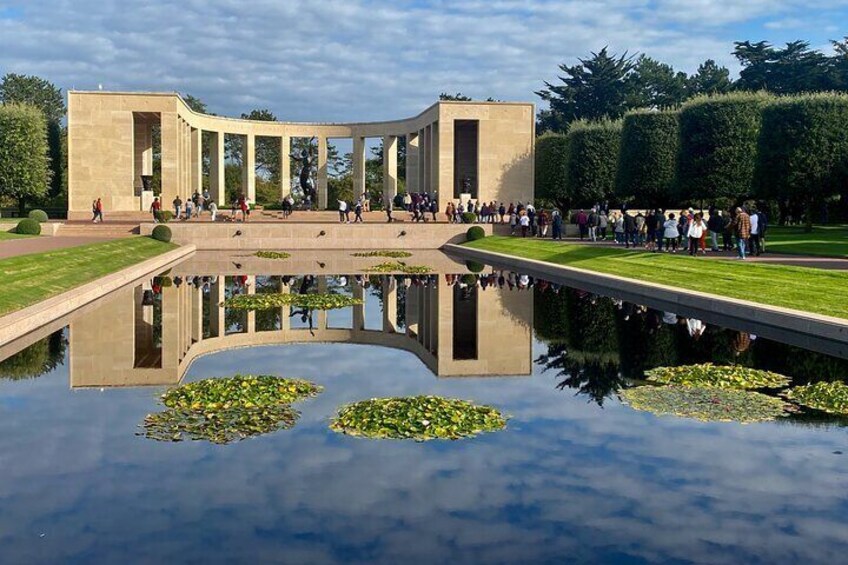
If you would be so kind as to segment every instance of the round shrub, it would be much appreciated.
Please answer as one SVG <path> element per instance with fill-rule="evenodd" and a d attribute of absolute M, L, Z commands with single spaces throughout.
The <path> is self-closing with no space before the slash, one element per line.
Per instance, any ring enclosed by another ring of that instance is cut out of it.
<path fill-rule="evenodd" d="M 677 177 L 678 200 L 689 201 L 726 197 L 739 201 L 752 194 L 763 108 L 774 99 L 765 93 L 742 93 L 696 98 L 684 104 L 680 114 L 680 147 Z"/>
<path fill-rule="evenodd" d="M 477 282 L 477 277 L 472 274 L 465 274 L 460 277 L 460 282 L 468 286 L 476 286 Z"/>
<path fill-rule="evenodd" d="M 28 215 L 28 218 L 35 220 L 40 223 L 48 221 L 48 217 L 47 213 L 42 210 L 38 209 L 31 210 Z"/>
<path fill-rule="evenodd" d="M 485 269 L 484 265 L 476 261 L 466 261 L 466 267 L 470 272 L 475 274 L 480 273 Z"/>
<path fill-rule="evenodd" d="M 679 144 L 679 113 L 670 111 L 662 112 L 641 110 L 627 114 L 623 120 L 620 156 L 616 180 L 616 196 L 623 200 L 633 199 L 638 204 L 652 207 L 665 206 L 671 203 L 677 164 L 677 156 Z"/>
<path fill-rule="evenodd" d="M 162 223 L 166 223 L 174 218 L 174 213 L 168 210 L 161 210 L 156 213 L 156 220 Z"/>
<path fill-rule="evenodd" d="M 467 241 L 473 241 L 481 239 L 485 237 L 485 230 L 480 226 L 474 226 L 469 228 L 466 233 Z"/>
<path fill-rule="evenodd" d="M 30 218 L 26 218 L 19 222 L 16 228 L 16 233 L 20 234 L 31 235 L 40 235 L 41 231 L 41 227 L 39 222 L 34 219 Z"/>
<path fill-rule="evenodd" d="M 475 213 L 471 212 L 463 212 L 462 217 L 463 223 L 472 224 L 470 223 L 475 223 L 477 219 L 477 215 Z"/>
<path fill-rule="evenodd" d="M 172 233 L 169 227 L 162 225 L 157 225 L 152 231 L 151 236 L 153 239 L 164 242 L 170 242 L 172 237 Z"/>
<path fill-rule="evenodd" d="M 610 198 L 614 191 L 616 179 L 621 136 L 621 122 L 604 120 L 597 122 L 576 121 L 570 126 L 567 136 L 568 140 L 566 185 L 571 204 L 587 207 Z"/>

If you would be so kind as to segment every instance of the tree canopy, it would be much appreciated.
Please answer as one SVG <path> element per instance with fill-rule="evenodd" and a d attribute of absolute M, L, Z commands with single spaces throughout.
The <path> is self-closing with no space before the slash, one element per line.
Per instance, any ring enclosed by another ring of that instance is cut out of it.
<path fill-rule="evenodd" d="M 46 193 L 51 176 L 49 165 L 46 122 L 43 113 L 37 107 L 24 104 L 1 104 L 0 109 L 0 198 L 16 200 L 22 212 L 27 202 L 43 197 Z"/>

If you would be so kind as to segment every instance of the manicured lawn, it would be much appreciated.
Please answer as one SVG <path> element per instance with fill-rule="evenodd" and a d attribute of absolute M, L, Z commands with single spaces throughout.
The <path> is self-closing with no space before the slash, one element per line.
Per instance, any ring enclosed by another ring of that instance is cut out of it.
<path fill-rule="evenodd" d="M 18 234 L 4 231 L 0 231 L 0 241 L 4 240 L 17 239 L 31 237 L 37 237 L 35 236 L 28 235 L 22 234 Z"/>
<path fill-rule="evenodd" d="M 0 315 L 31 305 L 50 297 L 175 248 L 175 244 L 166 244 L 147 237 L 134 237 L 101 243 L 91 244 L 42 253 L 23 255 L 0 260 L 0 278 L 2 285 L 0 296 Z"/>
<path fill-rule="evenodd" d="M 778 253 L 816 255 L 839 257 L 848 257 L 848 225 L 837 225 L 835 226 L 814 226 L 812 233 L 805 233 L 803 226 L 775 226 L 769 227 L 766 236 L 766 247 L 768 251 Z"/>
<path fill-rule="evenodd" d="M 486 250 L 650 282 L 720 295 L 843 318 L 848 318 L 848 272 L 704 258 L 633 251 L 614 248 L 567 244 L 552 241 L 492 236 L 463 245 L 472 248 Z"/>

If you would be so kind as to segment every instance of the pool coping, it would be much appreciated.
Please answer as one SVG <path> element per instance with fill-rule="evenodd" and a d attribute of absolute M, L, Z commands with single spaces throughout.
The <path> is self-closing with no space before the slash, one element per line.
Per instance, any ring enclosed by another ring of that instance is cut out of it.
<path fill-rule="evenodd" d="M 603 295 L 613 295 L 626 301 L 661 309 L 665 308 L 680 315 L 696 317 L 707 323 L 730 327 L 827 354 L 848 357 L 848 320 L 819 314 L 764 304 L 697 291 L 631 279 L 609 274 L 491 251 L 470 248 L 454 244 L 443 246 L 443 251 L 466 260 L 473 260 L 518 271 Z"/>
<path fill-rule="evenodd" d="M 56 320 L 137 280 L 156 274 L 193 254 L 196 249 L 194 245 L 184 245 L 84 284 L 32 305 L 0 317 L 0 346 L 3 346 L 28 334 Z"/>

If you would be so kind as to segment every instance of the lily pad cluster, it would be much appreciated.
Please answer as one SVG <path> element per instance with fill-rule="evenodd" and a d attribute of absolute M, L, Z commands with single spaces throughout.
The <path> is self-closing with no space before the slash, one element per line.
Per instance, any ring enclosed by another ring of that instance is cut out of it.
<path fill-rule="evenodd" d="M 718 366 L 710 363 L 673 367 L 658 367 L 645 372 L 648 381 L 664 384 L 711 387 L 733 389 L 741 389 L 782 388 L 789 384 L 790 378 L 777 373 L 740 366 Z"/>
<path fill-rule="evenodd" d="M 145 418 L 141 435 L 154 440 L 176 442 L 184 439 L 209 441 L 218 444 L 224 444 L 292 427 L 296 422 L 300 414 L 290 406 L 292 402 L 317 395 L 322 388 L 302 379 L 287 379 L 271 376 L 237 375 L 231 378 L 207 379 L 173 388 L 163 394 L 161 400 L 168 408 L 160 413 L 150 414 Z"/>
<path fill-rule="evenodd" d="M 694 386 L 668 385 L 666 386 L 642 386 L 626 389 L 620 392 L 623 402 L 637 410 L 650 412 L 659 415 L 671 415 L 709 422 L 734 422 L 747 423 L 768 421 L 787 415 L 787 406 L 781 399 L 763 394 L 744 390 Z"/>
<path fill-rule="evenodd" d="M 400 261 L 394 262 L 385 262 L 365 269 L 366 272 L 387 273 L 393 273 L 398 272 L 406 274 L 428 274 L 432 272 L 431 268 L 426 266 L 408 265 L 404 262 Z"/>
<path fill-rule="evenodd" d="M 360 252 L 353 253 L 352 256 L 357 257 L 382 257 L 399 259 L 411 257 L 412 253 L 405 251 L 381 250 L 374 250 L 376 251 Z"/>
<path fill-rule="evenodd" d="M 419 441 L 438 439 L 454 440 L 474 436 L 480 433 L 500 430 L 505 427 L 507 419 L 494 407 L 478 405 L 462 400 L 431 396 L 416 396 L 372 399 L 358 402 L 342 407 L 330 426 L 332 430 L 349 435 L 369 438 L 408 439 Z"/>
<path fill-rule="evenodd" d="M 234 296 L 224 301 L 223 305 L 228 308 L 243 310 L 264 310 L 289 306 L 293 306 L 310 310 L 329 310 L 343 308 L 364 303 L 362 300 L 345 295 L 325 293 L 299 294 L 281 293 L 266 293 L 264 294 L 244 294 Z"/>
<path fill-rule="evenodd" d="M 292 256 L 287 252 L 265 251 L 261 250 L 254 253 L 256 257 L 268 259 L 286 259 Z"/>
<path fill-rule="evenodd" d="M 803 406 L 811 408 L 832 414 L 843 415 L 848 415 L 848 385 L 839 381 L 833 382 L 820 382 L 791 388 L 783 394 L 786 398 Z"/>

